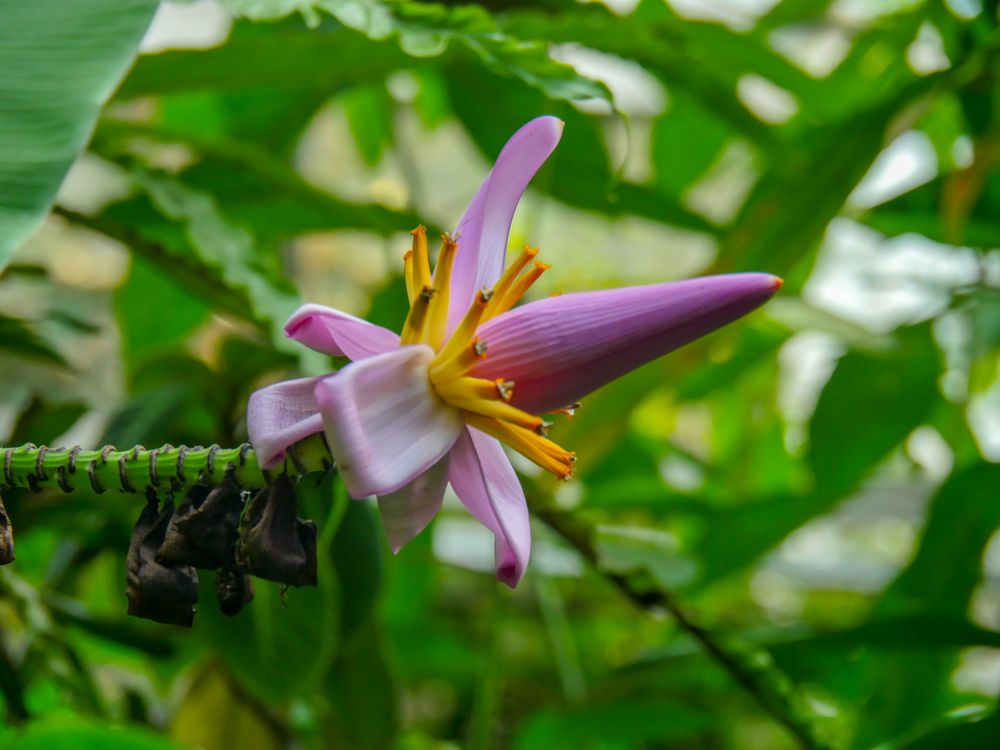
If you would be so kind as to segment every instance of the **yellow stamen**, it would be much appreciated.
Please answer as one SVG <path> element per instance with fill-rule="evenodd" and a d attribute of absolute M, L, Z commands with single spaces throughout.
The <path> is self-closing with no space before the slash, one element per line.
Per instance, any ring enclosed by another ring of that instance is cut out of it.
<path fill-rule="evenodd" d="M 500 389 L 501 384 L 505 386 L 509 384 L 508 392 L 512 392 L 513 381 L 493 381 L 481 378 L 462 376 L 439 384 L 436 388 L 439 395 L 445 400 L 449 402 L 453 399 L 474 400 L 508 400 Z"/>
<path fill-rule="evenodd" d="M 463 319 L 453 332 L 451 337 L 440 351 L 432 364 L 432 369 L 455 356 L 472 341 L 476 329 L 480 323 L 485 310 L 493 295 L 492 290 L 482 290 L 474 299 L 472 304 Z"/>
<path fill-rule="evenodd" d="M 431 363 L 429 374 L 432 384 L 436 386 L 445 381 L 464 375 L 482 360 L 486 358 L 487 352 L 487 344 L 474 337 L 471 342 L 465 346 L 455 355 L 439 362 L 440 357 Z"/>
<path fill-rule="evenodd" d="M 434 296 L 430 304 L 427 335 L 427 343 L 436 350 L 440 348 L 444 337 L 448 317 L 449 297 L 452 267 L 458 247 L 455 237 L 446 234 L 442 236 L 442 244 L 435 267 L 433 280 Z"/>
<path fill-rule="evenodd" d="M 563 479 L 570 478 L 576 458 L 574 453 L 566 451 L 552 441 L 525 427 L 467 412 L 465 416 L 467 424 L 488 434 L 505 443 L 544 469 Z"/>
<path fill-rule="evenodd" d="M 484 316 L 483 320 L 487 320 L 497 315 L 496 309 L 503 297 L 525 267 L 537 256 L 539 249 L 525 246 L 518 258 L 508 266 L 494 288 L 495 292 L 493 304 L 488 307 Z"/>
<path fill-rule="evenodd" d="M 458 378 L 437 387 L 438 395 L 449 404 L 458 408 L 511 423 L 544 435 L 549 424 L 537 416 L 524 411 L 513 406 L 500 398 L 495 383 L 477 378 Z M 491 392 L 483 392 L 483 382 L 491 387 Z"/>
<path fill-rule="evenodd" d="M 541 275 L 552 266 L 535 259 L 533 268 L 518 279 L 504 294 L 502 298 L 496 305 L 491 315 L 496 316 L 509 310 L 518 302 Z"/>
<path fill-rule="evenodd" d="M 409 250 L 403 255 L 404 265 L 404 276 L 408 300 L 411 306 L 418 290 L 415 286 L 414 271 L 413 251 Z"/>
<path fill-rule="evenodd" d="M 515 425 L 540 434 L 545 430 L 545 423 L 541 418 L 518 409 L 503 401 L 491 401 L 479 399 L 447 401 L 448 403 L 467 412 L 503 421 L 508 424 Z"/>
<path fill-rule="evenodd" d="M 400 344 L 405 345 L 425 343 L 429 308 L 435 292 L 432 288 L 425 286 L 413 301 L 400 337 Z"/>

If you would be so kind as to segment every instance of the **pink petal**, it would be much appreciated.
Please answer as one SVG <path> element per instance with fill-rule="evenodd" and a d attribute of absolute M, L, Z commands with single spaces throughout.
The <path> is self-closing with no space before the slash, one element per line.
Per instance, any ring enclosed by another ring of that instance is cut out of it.
<path fill-rule="evenodd" d="M 530 180 L 555 148 L 561 137 L 564 123 L 557 118 L 546 115 L 531 121 L 520 128 L 508 141 L 458 224 L 459 246 L 452 273 L 448 329 L 449 333 L 461 321 L 475 293 L 484 287 L 492 286 L 502 274 L 511 224 L 515 210 Z"/>
<path fill-rule="evenodd" d="M 285 332 L 292 339 L 316 351 L 333 356 L 346 356 L 352 360 L 357 360 L 396 349 L 399 345 L 399 337 L 396 333 L 346 313 L 320 305 L 306 304 L 299 308 L 286 323 Z"/>
<path fill-rule="evenodd" d="M 440 509 L 448 478 L 448 455 L 411 482 L 395 492 L 379 496 L 377 499 L 383 526 L 393 553 L 398 553 L 401 548 L 420 533 L 429 523 Z"/>
<path fill-rule="evenodd" d="M 416 344 L 353 362 L 333 376 L 318 380 L 315 395 L 328 441 L 349 494 L 355 498 L 392 493 L 409 483 L 441 459 L 453 445 L 463 425 L 459 411 L 441 401 L 432 390 L 427 373 L 428 366 L 435 355 L 430 347 Z"/>
<path fill-rule="evenodd" d="M 574 403 L 599 387 L 637 367 L 733 321 L 762 305 L 778 291 L 782 280 L 766 274 L 750 273 L 713 276 L 646 286 L 566 295 L 540 300 L 515 309 L 481 326 L 478 337 L 488 345 L 488 357 L 473 373 L 486 378 L 502 377 L 516 382 L 513 401 L 521 408 L 538 414 Z"/>
<path fill-rule="evenodd" d="M 494 533 L 497 578 L 512 588 L 516 586 L 526 569 L 530 555 L 531 535 L 528 510 L 524 493 L 516 475 L 499 442 L 476 429 L 468 428 L 463 430 L 451 451 L 448 478 L 460 500 L 481 523 Z"/>
<path fill-rule="evenodd" d="M 315 384 L 321 379 L 313 377 L 281 382 L 256 390 L 249 398 L 247 409 L 247 424 L 250 440 L 262 468 L 268 469 L 280 463 L 288 446 L 323 429 L 322 419 L 314 395 Z"/>

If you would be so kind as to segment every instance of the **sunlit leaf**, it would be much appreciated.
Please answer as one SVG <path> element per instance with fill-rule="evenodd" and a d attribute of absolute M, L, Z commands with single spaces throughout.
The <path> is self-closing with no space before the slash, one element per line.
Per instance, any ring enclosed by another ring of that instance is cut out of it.
<path fill-rule="evenodd" d="M 0 32 L 0 149 L 0 269 L 7 263 L 13 250 L 36 228 L 50 205 L 65 174 L 87 140 L 100 107 L 127 68 L 158 3 L 153 0 L 37 0 L 29 3 L 5 0 L 0 5 L 3 26 Z"/>

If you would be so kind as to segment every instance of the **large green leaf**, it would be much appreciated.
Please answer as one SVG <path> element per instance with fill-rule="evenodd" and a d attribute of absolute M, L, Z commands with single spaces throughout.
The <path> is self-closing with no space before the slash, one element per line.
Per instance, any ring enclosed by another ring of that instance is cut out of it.
<path fill-rule="evenodd" d="M 65 174 L 86 142 L 100 107 L 125 71 L 158 3 L 154 0 L 0 0 L 0 153 L 0 267 L 6 264 L 16 246 L 34 230 L 48 209 Z"/>
<path fill-rule="evenodd" d="M 297 11 L 317 21 L 321 12 L 329 13 L 346 27 L 353 29 L 376 41 L 396 41 L 404 52 L 415 57 L 433 57 L 443 54 L 453 42 L 463 47 L 496 72 L 516 78 L 556 99 L 610 98 L 603 85 L 580 75 L 570 66 L 555 60 L 548 53 L 549 36 L 540 36 L 537 41 L 514 38 L 502 32 L 488 11 L 473 4 L 451 7 L 446 5 L 408 0 L 226 0 L 226 6 L 235 13 L 256 19 L 275 19 Z"/>
<path fill-rule="evenodd" d="M 817 494 L 836 497 L 856 484 L 883 458 L 925 420 L 938 397 L 936 383 L 939 369 L 935 348 L 927 326 L 901 331 L 896 349 L 880 353 L 850 352 L 841 359 L 821 395 L 810 425 L 809 461 L 815 476 Z"/>
<path fill-rule="evenodd" d="M 33 724 L 24 731 L 4 737 L 2 743 L 5 750 L 180 750 L 180 746 L 145 729 L 109 725 L 87 722 L 77 719 L 62 719 Z"/>

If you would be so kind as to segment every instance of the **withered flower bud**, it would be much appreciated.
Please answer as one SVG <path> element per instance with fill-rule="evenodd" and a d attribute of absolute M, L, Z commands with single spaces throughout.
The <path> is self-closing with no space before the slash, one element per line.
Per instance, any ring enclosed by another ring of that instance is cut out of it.
<path fill-rule="evenodd" d="M 5 565 L 9 564 L 15 560 L 14 545 L 12 525 L 3 502 L 2 497 L 0 497 L 0 565 Z"/>
<path fill-rule="evenodd" d="M 169 565 L 189 565 L 204 569 L 231 568 L 235 566 L 235 552 L 239 520 L 243 505 L 240 488 L 230 471 L 218 486 L 210 491 L 203 485 L 197 485 L 191 488 L 174 514 L 166 531 L 164 541 L 157 554 L 157 562 Z"/>
<path fill-rule="evenodd" d="M 297 518 L 297 500 L 291 480 L 286 475 L 282 475 L 268 487 L 262 488 L 251 501 L 241 521 L 236 556 L 240 569 L 258 577 L 295 586 L 317 586 L 317 532 L 315 523 Z"/>
<path fill-rule="evenodd" d="M 127 558 L 127 580 L 128 614 L 162 623 L 188 627 L 192 626 L 198 596 L 197 575 L 195 568 L 185 565 L 173 567 L 159 563 L 156 559 L 156 554 L 162 542 L 174 511 L 173 502 L 164 503 L 162 511 L 158 508 L 158 502 L 154 493 L 148 492 L 147 501 L 134 527 Z"/>
<path fill-rule="evenodd" d="M 237 570 L 231 569 L 223 569 L 216 572 L 215 585 L 215 593 L 221 612 L 228 617 L 232 617 L 239 613 L 245 606 L 251 602 L 254 596 L 254 592 L 250 576 Z"/>

